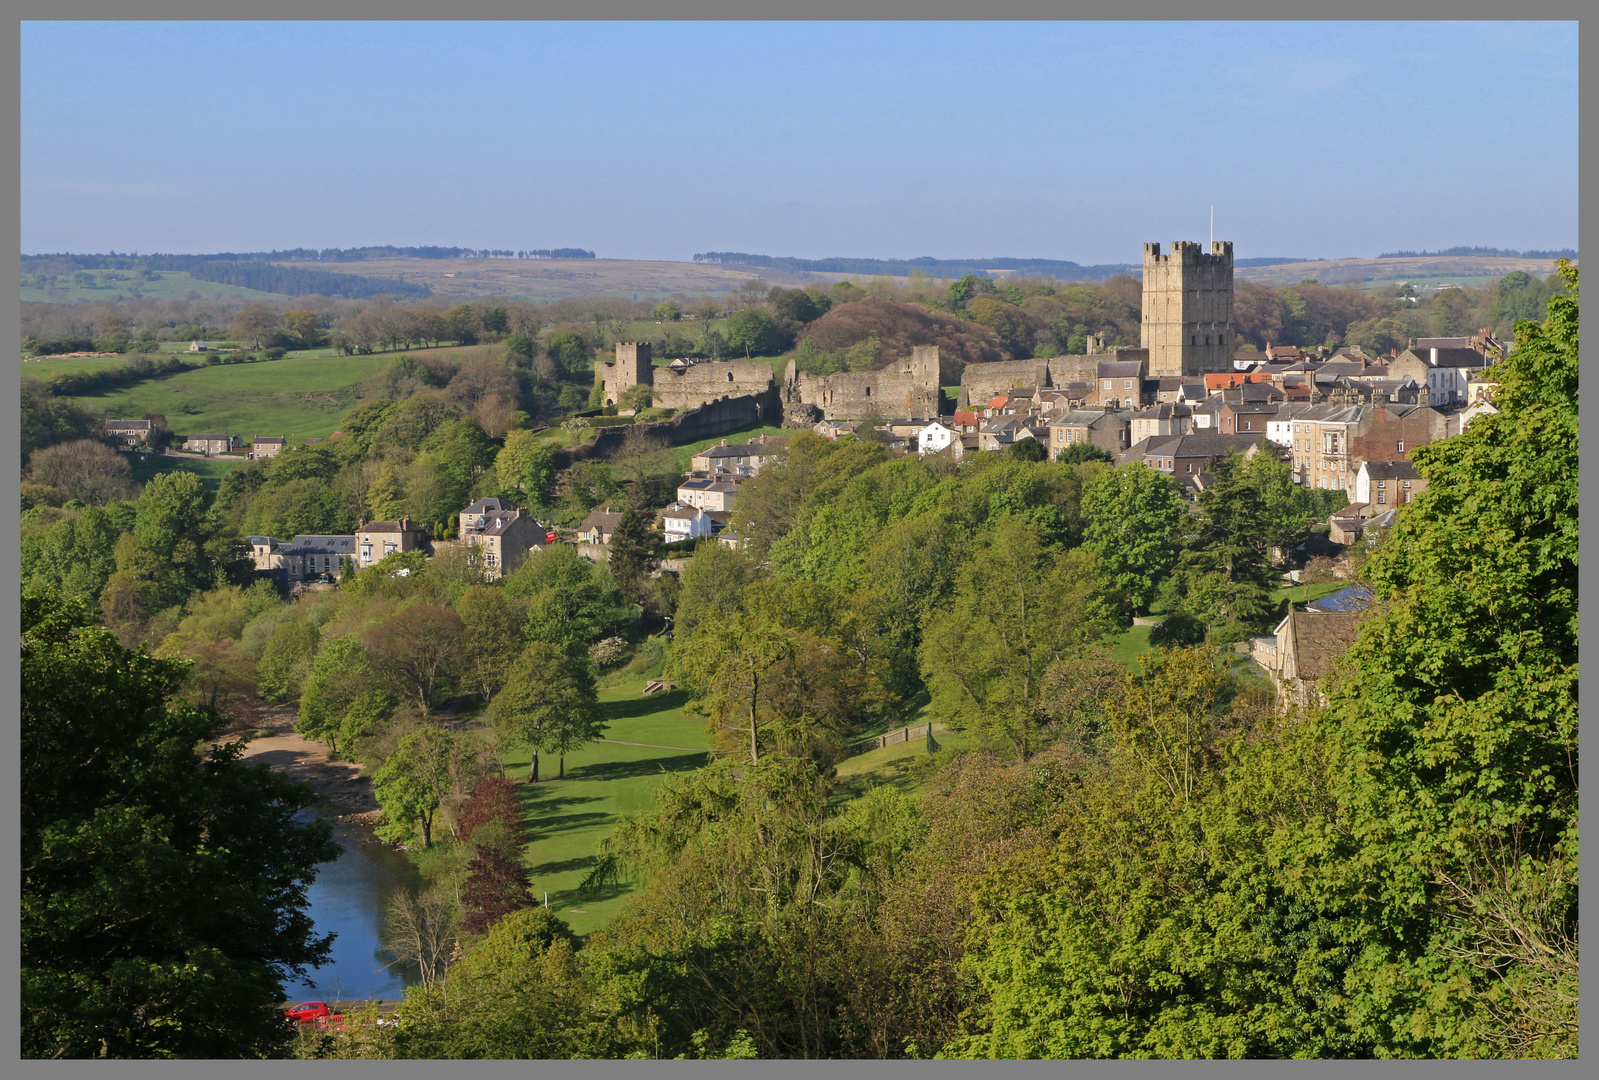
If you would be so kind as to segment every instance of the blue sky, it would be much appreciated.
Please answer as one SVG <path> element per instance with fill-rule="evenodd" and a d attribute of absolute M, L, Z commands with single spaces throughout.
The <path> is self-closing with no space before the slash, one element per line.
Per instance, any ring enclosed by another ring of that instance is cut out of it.
<path fill-rule="evenodd" d="M 603 257 L 681 259 L 709 249 L 814 257 L 1048 257 L 1088 263 L 1137 261 L 1144 240 L 1205 239 L 1212 203 L 1218 238 L 1235 240 L 1237 255 L 1335 257 L 1468 244 L 1516 248 L 1577 246 L 1577 32 L 1575 23 L 73 23 L 23 23 L 21 37 L 21 251 L 199 252 L 393 243 L 505 248 L 589 247 Z"/>

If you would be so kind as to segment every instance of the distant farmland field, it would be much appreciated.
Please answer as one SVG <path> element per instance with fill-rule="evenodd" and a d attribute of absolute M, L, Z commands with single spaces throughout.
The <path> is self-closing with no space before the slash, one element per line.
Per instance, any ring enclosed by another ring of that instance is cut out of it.
<path fill-rule="evenodd" d="M 213 282 L 195 280 L 187 272 L 171 271 L 157 271 L 157 280 L 141 281 L 129 276 L 128 280 L 106 282 L 105 287 L 85 288 L 74 284 L 70 275 L 58 275 L 52 285 L 44 288 L 25 286 L 20 289 L 20 300 L 27 301 L 69 302 L 83 300 L 107 302 L 139 296 L 155 299 L 182 299 L 192 290 L 207 299 L 236 296 L 255 299 L 282 300 L 291 299 L 284 295 Z"/>
<path fill-rule="evenodd" d="M 392 361 L 392 354 L 356 357 L 315 356 L 249 364 L 212 366 L 99 394 L 79 397 L 78 402 L 114 417 L 138 417 L 150 412 L 166 415 L 169 428 L 180 434 L 215 431 L 249 438 L 255 435 L 283 435 L 298 441 L 313 437 L 328 437 L 337 427 L 338 418 L 357 403 L 359 384 Z"/>

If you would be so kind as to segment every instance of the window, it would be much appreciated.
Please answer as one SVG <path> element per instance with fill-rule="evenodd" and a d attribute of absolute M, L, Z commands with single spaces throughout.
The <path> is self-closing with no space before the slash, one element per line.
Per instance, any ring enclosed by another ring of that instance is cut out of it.
<path fill-rule="evenodd" d="M 1224 335 L 1217 335 L 1217 345 L 1219 346 L 1224 344 Z"/>
<path fill-rule="evenodd" d="M 1197 335 L 1193 335 L 1195 336 L 1191 336 L 1191 346 L 1197 346 Z"/>
<path fill-rule="evenodd" d="M 1402 487 L 1408 490 L 1411 486 L 1411 482 L 1408 479 L 1402 481 Z"/>
<path fill-rule="evenodd" d="M 1397 442 L 1397 452 L 1403 453 L 1405 448 L 1403 439 Z"/>
<path fill-rule="evenodd" d="M 1377 488 L 1381 489 L 1385 488 L 1385 480 L 1379 479 L 1377 482 Z"/>
<path fill-rule="evenodd" d="M 1124 380 L 1124 390 L 1130 390 L 1133 385 L 1131 379 L 1127 380 Z"/>
<path fill-rule="evenodd" d="M 1386 493 L 1382 491 L 1378 492 L 1377 502 L 1380 504 L 1385 504 L 1386 500 Z"/>
<path fill-rule="evenodd" d="M 1252 430 L 1252 421 L 1246 419 L 1244 427 L 1246 431 Z"/>
<path fill-rule="evenodd" d="M 1113 388 L 1113 380 L 1106 379 L 1108 380 L 1104 380 L 1104 389 L 1109 390 Z"/>
<path fill-rule="evenodd" d="M 734 382 L 734 375 L 730 371 L 727 375 L 728 382 Z"/>
<path fill-rule="evenodd" d="M 1403 502 L 1407 504 L 1411 502 L 1415 493 L 1410 491 L 1405 491 L 1403 494 Z"/>

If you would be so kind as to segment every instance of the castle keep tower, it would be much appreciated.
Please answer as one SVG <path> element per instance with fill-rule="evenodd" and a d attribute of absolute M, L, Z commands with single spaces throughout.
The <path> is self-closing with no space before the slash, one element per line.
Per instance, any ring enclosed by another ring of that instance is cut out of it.
<path fill-rule="evenodd" d="M 606 405 L 616 405 L 625 391 L 637 384 L 653 385 L 652 348 L 648 342 L 616 342 L 614 349 L 615 363 L 608 365 L 600 365 Z"/>
<path fill-rule="evenodd" d="M 1141 345 L 1148 349 L 1147 378 L 1187 376 L 1230 370 L 1234 344 L 1230 325 L 1233 305 L 1233 247 L 1230 241 L 1212 242 L 1210 254 L 1203 253 L 1197 242 L 1174 241 L 1170 255 L 1162 255 L 1160 243 L 1144 244 Z"/>

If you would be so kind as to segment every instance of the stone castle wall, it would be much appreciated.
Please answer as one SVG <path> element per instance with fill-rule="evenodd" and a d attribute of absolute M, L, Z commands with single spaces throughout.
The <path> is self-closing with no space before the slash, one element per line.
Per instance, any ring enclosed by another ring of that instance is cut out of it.
<path fill-rule="evenodd" d="M 1145 243 L 1143 264 L 1141 344 L 1149 350 L 1148 377 L 1188 376 L 1231 370 L 1231 359 L 1235 346 L 1231 325 L 1233 301 L 1233 254 L 1231 242 L 1212 242 L 1210 254 L 1202 252 L 1199 243 L 1175 241 L 1169 254 L 1162 254 L 1159 243 Z"/>
<path fill-rule="evenodd" d="M 606 405 L 616 405 L 627 390 L 638 384 L 651 385 L 655 392 L 651 404 L 661 408 L 688 409 L 723 398 L 762 394 L 771 389 L 774 379 L 771 364 L 758 361 L 719 361 L 694 364 L 680 370 L 652 366 L 651 345 L 646 342 L 617 342 L 614 363 L 596 365 L 604 388 Z"/>
<path fill-rule="evenodd" d="M 799 372 L 791 360 L 784 379 L 783 398 L 786 405 L 814 408 L 825 420 L 854 420 L 874 414 L 886 419 L 933 419 L 940 415 L 942 394 L 939 382 L 939 351 L 937 346 L 914 346 L 911 357 L 879 370 L 818 376 Z"/>
<path fill-rule="evenodd" d="M 774 381 L 773 365 L 764 361 L 716 361 L 694 364 L 680 371 L 662 367 L 653 369 L 654 405 L 665 408 L 686 409 L 722 398 L 762 394 L 772 388 Z"/>
<path fill-rule="evenodd" d="M 768 384 L 761 393 L 719 398 L 701 402 L 666 420 L 644 424 L 605 426 L 593 440 L 573 448 L 557 450 L 556 468 L 566 468 L 578 460 L 608 458 L 624 445 L 630 431 L 645 431 L 663 446 L 678 446 L 721 435 L 758 423 L 776 426 L 782 421 L 783 405 L 776 388 L 770 384 L 770 368 L 768 364 Z"/>
<path fill-rule="evenodd" d="M 1070 382 L 1092 383 L 1096 377 L 1098 364 L 1103 361 L 1147 361 L 1147 349 L 1116 347 L 1094 354 L 973 364 L 968 364 L 962 375 L 959 408 L 980 407 L 999 394 L 1016 387 L 1027 387 L 1041 384 L 1048 388 L 1059 388 Z"/>

